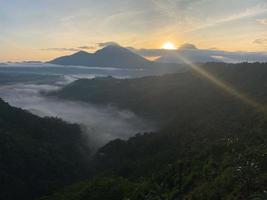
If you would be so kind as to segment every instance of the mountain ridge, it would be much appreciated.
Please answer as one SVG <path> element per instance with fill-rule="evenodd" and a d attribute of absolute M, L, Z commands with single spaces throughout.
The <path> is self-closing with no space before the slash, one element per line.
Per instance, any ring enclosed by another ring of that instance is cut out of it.
<path fill-rule="evenodd" d="M 87 66 L 110 67 L 114 67 L 137 68 L 157 66 L 159 66 L 157 64 L 133 52 L 126 48 L 120 46 L 110 45 L 99 50 L 94 53 L 89 53 L 85 51 L 79 51 L 71 55 L 59 57 L 55 59 L 48 62 L 48 63 L 62 65 L 76 65 Z"/>

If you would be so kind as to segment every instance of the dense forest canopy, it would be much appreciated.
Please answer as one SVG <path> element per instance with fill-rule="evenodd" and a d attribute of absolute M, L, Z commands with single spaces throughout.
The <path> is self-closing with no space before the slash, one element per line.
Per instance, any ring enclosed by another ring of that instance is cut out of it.
<path fill-rule="evenodd" d="M 88 175 L 88 163 L 90 154 L 89 149 L 85 143 L 79 126 L 74 124 L 68 124 L 59 119 L 53 118 L 40 118 L 21 109 L 11 107 L 0 99 L 0 189 L 0 199 L 11 200 L 27 200 L 34 199 L 79 180 L 85 179 Z"/>
<path fill-rule="evenodd" d="M 68 199 L 143 199 L 151 200 L 158 199 L 204 199 L 266 199 L 267 175 L 267 158 L 266 133 L 267 127 L 266 114 L 264 110 L 260 110 L 210 81 L 192 69 L 184 73 L 166 75 L 158 77 L 148 77 L 137 79 L 115 79 L 111 77 L 88 80 L 79 80 L 52 94 L 60 98 L 103 104 L 112 104 L 118 107 L 131 110 L 139 114 L 154 120 L 161 124 L 161 128 L 158 132 L 138 134 L 127 141 L 115 140 L 102 147 L 94 156 L 91 165 L 98 176 L 90 181 L 77 184 L 44 198 L 45 200 Z M 267 93 L 267 65 L 258 63 L 252 64 L 222 64 L 209 63 L 200 67 L 245 97 L 249 97 L 259 105 L 266 106 Z"/>
<path fill-rule="evenodd" d="M 185 114 L 190 116 L 195 115 L 202 116 L 202 112 L 208 112 L 212 114 L 219 114 L 216 112 L 224 112 L 225 115 L 233 110 L 237 111 L 245 102 L 237 98 L 226 90 L 219 87 L 216 84 L 189 67 L 188 71 L 181 73 L 159 76 L 154 76 L 135 79 L 117 79 L 110 77 L 98 78 L 90 80 L 88 79 L 82 79 L 78 80 L 58 91 L 49 94 L 62 98 L 100 104 L 111 104 L 124 109 L 129 109 L 144 116 L 155 119 L 159 119 L 165 121 L 177 115 Z M 198 67 L 211 74 L 216 79 L 225 83 L 228 87 L 237 91 L 241 94 L 248 97 L 261 104 L 266 104 L 267 90 L 266 80 L 267 72 L 267 65 L 258 63 L 252 64 L 247 63 L 239 64 L 207 63 Z M 233 106 L 229 107 L 230 103 Z"/>
<path fill-rule="evenodd" d="M 119 139 L 110 142 L 92 154 L 79 126 L 75 124 L 69 124 L 57 118 L 40 118 L 24 110 L 12 107 L 0 100 L 0 199 L 13 200 L 22 199 L 61 200 L 122 200 L 126 199 L 137 200 L 143 199 L 150 200 L 170 200 L 185 199 L 198 200 L 215 199 L 219 200 L 226 199 L 232 200 L 239 199 L 267 199 L 267 173 L 267 121 L 265 109 L 259 110 L 256 105 L 266 106 L 267 92 L 267 65 L 258 63 L 250 64 L 246 63 L 240 64 L 209 63 L 199 66 L 204 70 L 223 83 L 227 84 L 227 89 L 220 87 L 216 84 L 192 69 L 181 73 L 132 79 L 117 79 L 110 77 L 78 80 L 64 87 L 60 90 L 45 94 L 52 98 L 63 98 L 75 101 L 80 101 L 102 105 L 110 104 L 117 107 L 130 110 L 159 124 L 158 130 L 150 133 L 140 133 L 126 141 Z M 243 97 L 253 100 L 252 104 L 245 99 Z M 232 90 L 237 91 L 237 95 L 233 94 Z"/>

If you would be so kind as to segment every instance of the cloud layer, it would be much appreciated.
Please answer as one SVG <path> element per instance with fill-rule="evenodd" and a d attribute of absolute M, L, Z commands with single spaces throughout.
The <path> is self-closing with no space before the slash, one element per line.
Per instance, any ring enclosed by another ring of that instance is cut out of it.
<path fill-rule="evenodd" d="M 257 21 L 261 24 L 263 25 L 267 25 L 267 19 L 258 19 Z"/>
<path fill-rule="evenodd" d="M 102 48 L 106 46 L 114 45 L 118 46 L 119 44 L 115 42 L 111 41 L 109 42 L 102 42 L 96 43 L 92 45 L 85 45 L 77 47 L 71 48 L 61 47 L 57 48 L 59 47 L 53 48 L 47 48 L 41 49 L 39 50 L 48 51 L 68 51 L 73 52 L 74 50 L 74 52 L 83 50 L 94 51 L 100 48 Z"/>
<path fill-rule="evenodd" d="M 116 108 L 107 106 L 103 107 L 99 107 L 91 104 L 80 103 L 54 99 L 44 97 L 40 95 L 39 91 L 49 91 L 57 89 L 59 87 L 52 85 L 46 85 L 24 84 L 20 83 L 20 84 L 9 85 L 0 87 L 0 97 L 14 106 L 22 108 L 42 117 L 45 116 L 49 116 L 58 117 L 69 122 L 81 124 L 84 135 L 87 139 L 90 146 L 93 150 L 103 145 L 109 141 L 118 138 L 125 139 L 136 134 L 136 133 L 154 130 L 153 126 L 148 122 L 138 117 L 130 111 L 116 109 Z"/>

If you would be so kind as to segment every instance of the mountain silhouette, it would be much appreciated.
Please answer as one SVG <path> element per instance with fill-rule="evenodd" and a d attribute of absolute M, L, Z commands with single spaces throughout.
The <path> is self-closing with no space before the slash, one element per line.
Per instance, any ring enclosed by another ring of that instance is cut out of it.
<path fill-rule="evenodd" d="M 221 62 L 220 60 L 216 59 L 217 58 L 213 56 L 212 53 L 206 50 L 199 49 L 193 44 L 192 44 L 186 43 L 188 44 L 183 44 L 178 50 L 174 51 L 171 52 L 158 58 L 156 61 L 162 63 L 183 63 L 187 62 L 198 63 L 217 62 Z"/>
<path fill-rule="evenodd" d="M 156 62 L 163 63 L 172 63 L 181 64 L 189 62 L 194 63 L 200 63 L 219 62 L 223 62 L 209 55 L 206 55 L 204 51 L 204 53 L 200 51 L 194 50 L 196 51 L 190 50 L 183 50 L 181 51 L 176 52 L 178 53 L 166 55 L 162 56 L 156 60 Z"/>
<path fill-rule="evenodd" d="M 85 66 L 108 67 L 119 67 L 132 68 L 149 67 L 153 67 L 154 65 L 158 66 L 158 64 L 148 60 L 141 56 L 133 52 L 126 48 L 116 45 L 109 45 L 99 50 L 94 53 L 89 53 L 84 51 L 80 51 L 74 54 L 57 58 L 49 62 L 49 63 L 61 65 L 68 65 Z"/>

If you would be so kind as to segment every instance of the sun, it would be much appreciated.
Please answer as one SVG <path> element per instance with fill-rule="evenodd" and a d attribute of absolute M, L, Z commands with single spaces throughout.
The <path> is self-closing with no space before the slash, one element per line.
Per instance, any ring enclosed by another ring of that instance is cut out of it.
<path fill-rule="evenodd" d="M 165 42 L 167 43 L 164 43 L 162 47 L 163 49 L 172 50 L 176 49 L 176 48 L 174 44 L 170 42 Z"/>

